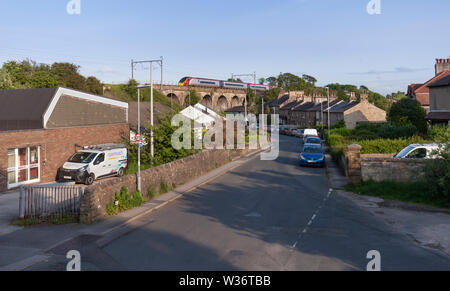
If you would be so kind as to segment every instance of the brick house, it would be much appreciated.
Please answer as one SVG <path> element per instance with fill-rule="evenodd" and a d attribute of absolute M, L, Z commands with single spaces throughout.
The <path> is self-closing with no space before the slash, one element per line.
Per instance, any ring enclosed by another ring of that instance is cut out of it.
<path fill-rule="evenodd" d="M 430 91 L 430 113 L 428 114 L 426 119 L 433 125 L 441 124 L 450 125 L 450 75 L 440 79 L 441 80 L 436 81 L 428 86 Z"/>
<path fill-rule="evenodd" d="M 429 86 L 437 81 L 450 75 L 450 59 L 437 59 L 435 66 L 435 75 L 433 78 L 422 84 L 412 84 L 408 86 L 408 90 L 407 95 L 411 98 L 418 101 L 427 112 L 427 114 L 430 110 L 430 90 Z"/>
<path fill-rule="evenodd" d="M 55 88 L 15 90 L 0 90 L 0 192 L 26 184 L 43 183 L 55 181 L 57 171 L 71 155 L 84 146 L 117 142 L 129 138 L 128 111 L 128 104 L 123 102 L 93 95 L 65 88 L 59 87 Z"/>

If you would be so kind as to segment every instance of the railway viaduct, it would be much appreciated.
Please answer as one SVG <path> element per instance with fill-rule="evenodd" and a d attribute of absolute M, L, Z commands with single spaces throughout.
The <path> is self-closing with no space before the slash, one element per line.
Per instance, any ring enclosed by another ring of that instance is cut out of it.
<path fill-rule="evenodd" d="M 247 89 L 231 89 L 223 88 L 201 87 L 184 87 L 173 85 L 163 85 L 161 90 L 161 86 L 155 84 L 154 88 L 159 90 L 161 93 L 177 102 L 182 105 L 186 104 L 186 102 L 189 97 L 189 92 L 194 89 L 197 91 L 200 98 L 200 103 L 201 103 L 217 111 L 223 111 L 234 107 L 243 105 L 247 94 Z"/>

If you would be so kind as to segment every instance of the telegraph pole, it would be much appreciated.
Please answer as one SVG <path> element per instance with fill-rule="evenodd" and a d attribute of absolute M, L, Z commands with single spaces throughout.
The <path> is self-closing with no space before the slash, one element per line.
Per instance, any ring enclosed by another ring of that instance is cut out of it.
<path fill-rule="evenodd" d="M 161 57 L 161 58 L 157 60 L 141 61 L 132 61 L 132 76 L 134 79 L 134 68 L 135 64 L 149 63 L 150 65 L 150 120 L 152 128 L 151 131 L 151 137 L 150 148 L 152 159 L 154 156 L 154 132 L 153 128 L 154 124 L 154 108 L 153 103 L 154 105 L 153 78 L 153 63 L 158 63 L 160 64 L 161 72 L 161 82 L 160 86 L 162 91 L 163 73 L 163 57 Z M 147 86 L 140 86 L 143 87 L 149 87 Z"/>
<path fill-rule="evenodd" d="M 154 155 L 154 108 L 153 103 L 154 99 L 153 84 L 153 62 L 150 62 L 150 109 L 151 129 L 151 139 L 150 144 L 151 156 L 153 159 Z"/>
<path fill-rule="evenodd" d="M 328 95 L 327 93 L 328 107 L 328 136 L 330 136 L 331 127 L 330 114 L 330 91 L 329 87 L 327 87 L 327 91 Z"/>
<path fill-rule="evenodd" d="M 134 79 L 134 60 L 131 60 L 131 78 Z"/>
<path fill-rule="evenodd" d="M 138 168 L 137 185 L 138 191 L 142 193 L 141 182 L 141 147 L 140 145 L 141 141 L 139 141 L 138 148 Z M 138 111 L 138 127 L 137 134 L 141 135 L 141 126 L 140 107 L 140 88 L 138 87 Z"/>
<path fill-rule="evenodd" d="M 161 64 L 160 62 L 161 68 L 161 78 L 160 91 L 164 90 L 163 89 L 163 56 L 159 57 L 161 58 Z"/>

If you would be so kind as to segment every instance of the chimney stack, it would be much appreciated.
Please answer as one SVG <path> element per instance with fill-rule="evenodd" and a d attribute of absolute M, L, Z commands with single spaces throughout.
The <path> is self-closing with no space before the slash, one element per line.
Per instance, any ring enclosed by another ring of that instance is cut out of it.
<path fill-rule="evenodd" d="M 369 101 L 369 95 L 365 92 L 361 94 L 360 97 L 360 102 L 364 103 L 368 103 Z"/>
<path fill-rule="evenodd" d="M 436 76 L 447 70 L 450 70 L 450 58 L 446 58 L 448 59 L 436 59 L 435 72 Z"/>
<path fill-rule="evenodd" d="M 350 102 L 357 101 L 356 93 L 354 92 L 350 92 L 349 102 L 350 100 Z"/>

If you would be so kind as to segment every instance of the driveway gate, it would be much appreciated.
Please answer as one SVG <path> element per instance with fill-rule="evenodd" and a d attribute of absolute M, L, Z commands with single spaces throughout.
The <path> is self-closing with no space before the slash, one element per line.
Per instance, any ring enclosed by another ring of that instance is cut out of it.
<path fill-rule="evenodd" d="M 27 186 L 23 186 L 20 188 L 19 211 L 19 219 L 31 218 L 35 219 L 44 218 L 69 216 L 75 218 L 79 218 L 80 214 L 80 206 L 81 198 L 84 192 L 83 187 L 71 185 L 57 185 Z"/>

